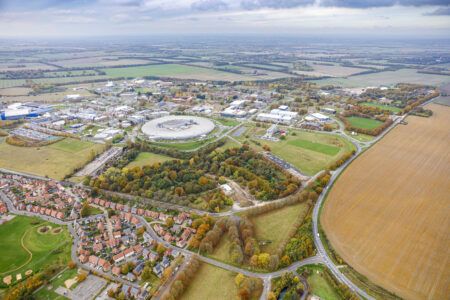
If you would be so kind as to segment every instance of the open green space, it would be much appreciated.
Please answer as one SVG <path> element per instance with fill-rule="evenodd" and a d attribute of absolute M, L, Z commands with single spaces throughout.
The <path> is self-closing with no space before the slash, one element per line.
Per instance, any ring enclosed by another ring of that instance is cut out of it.
<path fill-rule="evenodd" d="M 204 145 L 209 140 L 201 140 L 199 141 L 182 142 L 166 143 L 161 143 L 159 142 L 151 143 L 157 146 L 169 148 L 173 148 L 178 150 L 187 151 L 193 150 Z"/>
<path fill-rule="evenodd" d="M 78 140 L 70 138 L 67 138 L 50 145 L 41 147 L 22 147 L 9 145 L 5 142 L 0 142 L 0 167 L 4 168 L 53 178 L 61 180 L 67 175 L 73 173 L 74 169 L 83 167 L 87 163 L 94 153 L 101 153 L 104 149 L 104 145 L 91 143 L 92 142 Z"/>
<path fill-rule="evenodd" d="M 266 252 L 271 254 L 275 252 L 279 244 L 285 237 L 286 233 L 291 228 L 293 223 L 300 217 L 305 217 L 310 205 L 306 203 L 300 203 L 294 205 L 288 206 L 259 215 L 251 218 L 255 229 L 256 239 L 261 243 L 263 241 L 264 245 L 260 247 L 262 252 Z"/>
<path fill-rule="evenodd" d="M 16 216 L 15 218 L 0 226 L 0 233 L 2 244 L 0 248 L 0 275 L 1 279 L 9 275 L 13 275 L 13 284 L 16 280 L 16 274 L 21 274 L 25 279 L 25 272 L 32 269 L 34 274 L 41 268 L 56 261 L 68 262 L 70 258 L 71 237 L 66 228 L 60 226 L 52 223 L 42 221 L 41 219 L 22 216 Z M 39 232 L 40 227 L 50 226 L 46 232 Z M 61 229 L 59 233 L 52 232 L 56 227 Z"/>
<path fill-rule="evenodd" d="M 382 122 L 377 120 L 361 117 L 352 116 L 350 117 L 346 117 L 346 118 L 350 123 L 353 127 L 355 127 L 363 129 L 367 129 L 369 130 L 374 129 L 378 127 L 382 124 Z"/>
<path fill-rule="evenodd" d="M 356 133 L 356 135 L 352 135 L 351 132 L 347 131 L 344 132 L 349 136 L 350 136 L 354 139 L 361 142 L 367 142 L 371 141 L 376 137 L 368 135 L 360 133 Z"/>
<path fill-rule="evenodd" d="M 155 163 L 161 163 L 169 160 L 173 160 L 174 158 L 165 155 L 157 154 L 149 152 L 140 152 L 136 158 L 126 166 L 130 168 L 138 166 L 138 167 L 142 167 L 146 165 L 152 165 Z"/>
<path fill-rule="evenodd" d="M 217 118 L 213 120 L 215 120 L 221 124 L 225 126 L 228 126 L 232 127 L 236 126 L 241 123 L 240 122 L 234 119 L 226 118 Z"/>
<path fill-rule="evenodd" d="M 270 141 L 257 138 L 265 134 L 266 129 L 250 125 L 245 133 L 236 138 L 242 142 L 248 141 L 251 146 L 258 150 L 262 150 L 261 145 L 268 145 L 272 153 L 285 160 L 297 168 L 306 175 L 313 175 L 326 168 L 345 154 L 355 149 L 354 145 L 349 140 L 337 135 L 299 130 L 294 130 L 288 129 L 288 133 L 285 140 Z"/>
<path fill-rule="evenodd" d="M 299 139 L 295 139 L 290 141 L 289 140 L 288 144 L 303 148 L 321 153 L 328 155 L 333 156 L 340 152 L 340 148 L 338 147 L 332 146 L 320 143 L 313 142 L 306 140 Z"/>
<path fill-rule="evenodd" d="M 366 106 L 379 108 L 384 110 L 388 110 L 392 112 L 393 113 L 397 113 L 402 111 L 403 110 L 399 108 L 394 106 L 380 104 L 378 103 L 368 102 L 364 102 L 359 104 Z"/>
<path fill-rule="evenodd" d="M 234 280 L 236 274 L 208 264 L 202 264 L 184 293 L 181 298 L 187 300 L 210 299 L 235 299 L 237 293 L 237 289 Z"/>
<path fill-rule="evenodd" d="M 61 286 L 65 287 L 64 282 L 67 280 L 72 279 L 77 276 L 78 271 L 77 267 L 73 269 L 67 269 L 52 280 L 48 284 L 44 286 L 35 293 L 34 296 L 37 300 L 45 300 L 49 299 L 56 300 L 68 299 L 56 293 L 56 289 Z"/>
<path fill-rule="evenodd" d="M 235 283 L 235 276 L 238 274 L 204 263 L 203 263 L 185 291 L 180 298 L 184 300 L 194 300 L 203 299 L 207 300 L 220 299 L 238 299 L 238 290 Z M 249 299 L 255 300 L 259 299 L 260 291 L 251 295 Z"/>
<path fill-rule="evenodd" d="M 171 77 L 183 79 L 215 80 L 220 80 L 227 81 L 261 79 L 249 76 L 227 72 L 214 69 L 178 64 L 161 64 L 157 65 L 152 65 L 121 68 L 110 68 L 102 69 L 106 74 L 108 76 L 112 78 L 127 77 L 131 78 L 148 76 L 163 77 Z"/>
<path fill-rule="evenodd" d="M 327 300 L 335 300 L 342 299 L 334 288 L 333 286 L 323 274 L 324 271 L 322 266 L 318 265 L 304 267 L 309 270 L 311 274 L 307 278 L 307 280 L 311 290 L 311 294 L 315 295 L 320 297 L 320 299 Z"/>

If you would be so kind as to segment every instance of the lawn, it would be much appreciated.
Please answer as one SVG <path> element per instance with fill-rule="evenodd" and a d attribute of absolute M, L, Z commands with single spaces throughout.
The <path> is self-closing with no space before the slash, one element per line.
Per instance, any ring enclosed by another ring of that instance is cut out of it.
<path fill-rule="evenodd" d="M 216 118 L 215 120 L 221 124 L 225 126 L 229 126 L 232 127 L 236 126 L 241 123 L 240 122 L 234 119 L 224 118 Z"/>
<path fill-rule="evenodd" d="M 184 300 L 196 300 L 200 299 L 205 300 L 228 299 L 237 299 L 237 294 L 238 290 L 234 281 L 236 273 L 230 272 L 205 263 L 203 263 L 185 291 L 180 298 Z M 251 299 L 259 299 L 259 292 L 258 295 L 252 295 Z"/>
<path fill-rule="evenodd" d="M 332 285 L 322 274 L 323 272 L 323 266 L 311 266 L 305 267 L 311 271 L 311 275 L 308 276 L 307 280 L 310 286 L 312 294 L 320 297 L 320 299 L 327 300 L 333 300 L 342 299 Z"/>
<path fill-rule="evenodd" d="M 289 140 L 288 144 L 303 148 L 328 155 L 333 156 L 339 153 L 340 149 L 339 147 L 327 145 L 325 144 L 313 142 L 307 140 L 299 139 Z"/>
<path fill-rule="evenodd" d="M 257 138 L 265 133 L 265 129 L 257 127 L 250 127 L 245 133 L 236 138 L 243 142 L 247 140 L 252 147 L 258 150 L 262 150 L 260 146 L 256 145 L 253 141 L 260 143 L 262 145 L 267 144 L 270 148 L 272 153 L 287 161 L 297 168 L 303 173 L 307 175 L 313 175 L 326 168 L 345 154 L 355 149 L 354 145 L 348 140 L 337 135 L 318 133 L 320 132 L 311 132 L 299 130 L 290 130 L 285 140 L 275 141 L 268 141 Z"/>
<path fill-rule="evenodd" d="M 169 160 L 173 160 L 174 158 L 165 155 L 157 154 L 149 152 L 142 152 L 138 154 L 138 155 L 134 160 L 127 165 L 128 168 L 136 167 L 137 166 L 142 167 L 146 165 L 152 165 L 155 163 L 161 163 Z"/>
<path fill-rule="evenodd" d="M 69 279 L 71 279 L 77 276 L 78 270 L 77 268 L 73 269 L 67 269 L 50 282 L 49 284 L 44 286 L 37 292 L 34 295 L 37 300 L 46 300 L 48 299 L 57 300 L 68 299 L 56 293 L 56 289 L 61 286 L 64 286 L 64 282 Z"/>
<path fill-rule="evenodd" d="M 371 130 L 376 128 L 380 126 L 382 123 L 383 122 L 376 120 L 367 118 L 352 116 L 350 117 L 346 117 L 346 118 L 350 123 L 353 127 L 357 127 L 358 128 Z"/>
<path fill-rule="evenodd" d="M 294 205 L 288 206 L 259 215 L 252 218 L 255 229 L 256 237 L 259 242 L 263 241 L 268 243 L 260 248 L 262 252 L 273 253 L 277 248 L 279 244 L 285 237 L 286 232 L 290 229 L 295 220 L 301 216 L 305 217 L 310 205 L 306 203 L 302 203 Z"/>
<path fill-rule="evenodd" d="M 157 142 L 153 143 L 156 146 L 164 147 L 169 148 L 173 148 L 178 150 L 187 151 L 194 150 L 202 146 L 206 143 L 210 141 L 211 140 L 206 139 L 204 140 L 196 141 L 184 142 L 164 143 Z"/>
<path fill-rule="evenodd" d="M 360 104 L 364 106 L 376 107 L 384 110 L 388 110 L 392 112 L 393 113 L 397 113 L 402 111 L 403 110 L 399 108 L 394 106 L 380 104 L 376 103 L 368 102 L 364 102 Z"/>
<path fill-rule="evenodd" d="M 39 219 L 21 216 L 16 216 L 14 219 L 0 226 L 0 235 L 2 238 L 2 247 L 0 247 L 0 276 L 2 279 L 9 275 L 13 275 L 13 283 L 15 280 L 15 276 L 20 273 L 24 276 L 25 271 L 32 269 L 34 273 L 44 266 L 57 260 L 62 260 L 66 262 L 70 259 L 70 254 L 71 238 L 66 228 L 62 228 L 62 232 L 54 233 L 49 230 L 44 233 L 39 233 L 38 229 L 43 226 L 51 226 L 52 229 L 62 227 Z M 62 251 L 55 253 L 53 251 L 61 248 Z"/>
<path fill-rule="evenodd" d="M 5 142 L 0 142 L 0 167 L 4 168 L 53 178 L 61 180 L 67 175 L 72 173 L 75 168 L 84 166 L 88 161 L 92 151 L 99 153 L 104 150 L 104 146 L 100 144 L 95 144 L 90 142 L 77 140 L 75 139 L 67 138 L 51 145 L 40 147 L 22 147 L 9 145 Z"/>

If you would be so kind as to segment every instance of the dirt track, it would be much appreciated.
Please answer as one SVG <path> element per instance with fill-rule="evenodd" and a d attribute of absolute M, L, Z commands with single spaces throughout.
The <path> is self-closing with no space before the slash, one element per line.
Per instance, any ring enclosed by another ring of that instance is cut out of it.
<path fill-rule="evenodd" d="M 353 162 L 337 181 L 325 203 L 321 221 L 329 240 L 338 253 L 354 268 L 376 283 L 406 299 L 450 299 L 450 107 L 432 104 L 426 107 L 433 110 L 434 114 L 431 118 L 407 117 L 408 125 L 399 125 L 382 140 Z"/>

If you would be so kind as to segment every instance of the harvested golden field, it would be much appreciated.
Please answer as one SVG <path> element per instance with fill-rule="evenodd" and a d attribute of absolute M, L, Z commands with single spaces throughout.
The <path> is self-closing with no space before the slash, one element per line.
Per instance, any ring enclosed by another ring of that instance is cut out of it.
<path fill-rule="evenodd" d="M 399 125 L 384 138 L 351 164 L 341 176 L 331 191 L 324 205 L 321 223 L 333 247 L 341 257 L 360 273 L 366 276 L 375 283 L 406 299 L 450 299 L 450 150 L 450 107 L 433 104 L 426 107 L 432 109 L 434 114 L 431 118 L 407 117 L 408 125 Z"/>

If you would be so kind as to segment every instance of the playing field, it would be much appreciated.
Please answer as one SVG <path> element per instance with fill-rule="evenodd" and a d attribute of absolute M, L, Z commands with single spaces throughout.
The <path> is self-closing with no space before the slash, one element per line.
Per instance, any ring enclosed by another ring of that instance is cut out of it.
<path fill-rule="evenodd" d="M 17 274 L 21 274 L 24 279 L 26 270 L 33 270 L 34 273 L 43 266 L 56 260 L 61 259 L 67 262 L 70 257 L 71 238 L 67 230 L 58 225 L 43 221 L 37 218 L 33 218 L 21 216 L 16 216 L 15 218 L 0 226 L 0 233 L 2 244 L 0 248 L 0 274 L 1 280 L 9 275 L 13 275 L 13 282 L 15 282 Z M 41 233 L 37 230 L 45 226 L 50 226 L 46 232 Z M 60 228 L 60 232 L 56 233 L 52 232 L 56 228 Z M 55 253 L 51 251 L 62 249 L 62 252 Z"/>
<path fill-rule="evenodd" d="M 354 145 L 346 139 L 336 135 L 298 130 L 290 130 L 285 140 L 273 141 L 263 140 L 256 137 L 265 134 L 265 129 L 256 127 L 251 127 L 243 134 L 237 138 L 241 141 L 249 141 L 250 145 L 259 149 L 251 140 L 258 141 L 262 145 L 266 144 L 271 148 L 271 152 L 290 163 L 306 175 L 313 175 L 326 168 L 345 154 L 354 150 Z"/>
<path fill-rule="evenodd" d="M 67 138 L 51 145 L 40 147 L 21 147 L 9 145 L 5 142 L 0 142 L 0 167 L 4 168 L 44 176 L 48 176 L 57 179 L 63 179 L 66 175 L 71 173 L 75 168 L 84 166 L 90 156 L 92 150 L 96 153 L 103 151 L 104 145 Z"/>
<path fill-rule="evenodd" d="M 401 111 L 401 109 L 397 107 L 393 106 L 380 104 L 376 103 L 369 102 L 365 102 L 360 104 L 364 106 L 376 107 L 384 110 L 388 110 L 392 112 L 393 113 L 397 113 Z"/>
<path fill-rule="evenodd" d="M 339 179 L 332 189 L 324 205 L 321 223 L 333 247 L 341 257 L 355 269 L 377 284 L 407 299 L 449 299 L 450 273 L 450 241 L 449 237 L 450 219 L 449 193 L 450 181 L 450 154 L 448 146 L 450 139 L 450 107 L 434 104 L 426 106 L 433 111 L 433 117 L 425 118 L 412 116 L 407 118 L 408 125 L 399 125 L 380 141 L 352 163 Z"/>
<path fill-rule="evenodd" d="M 363 129 L 367 129 L 369 130 L 374 129 L 378 127 L 382 124 L 382 122 L 377 120 L 367 118 L 352 116 L 350 117 L 346 117 L 346 118 L 350 123 L 353 127 L 355 127 Z"/>
<path fill-rule="evenodd" d="M 130 162 L 127 166 L 129 168 L 135 167 L 137 166 L 142 167 L 146 165 L 152 165 L 155 163 L 161 163 L 170 160 L 171 160 L 175 159 L 168 156 L 158 154 L 147 152 L 140 152 L 134 161 Z"/>

